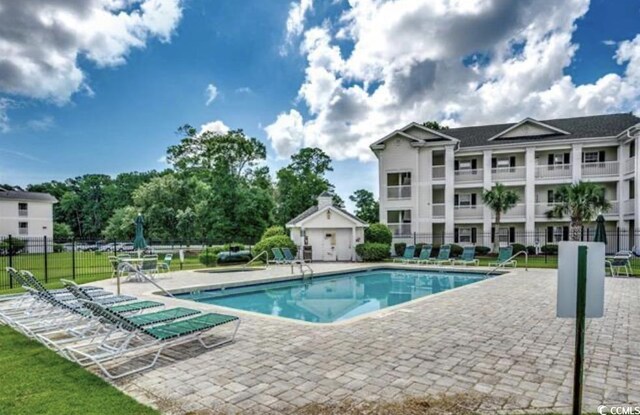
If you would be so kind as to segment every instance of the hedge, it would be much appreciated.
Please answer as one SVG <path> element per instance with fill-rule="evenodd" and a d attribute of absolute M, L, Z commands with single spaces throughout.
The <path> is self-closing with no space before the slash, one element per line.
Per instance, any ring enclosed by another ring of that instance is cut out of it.
<path fill-rule="evenodd" d="M 366 262 L 371 262 L 382 261 L 390 256 L 390 245 L 382 243 L 375 243 L 367 242 L 363 244 L 356 245 L 356 252 L 361 259 Z"/>
<path fill-rule="evenodd" d="M 526 249 L 525 245 L 518 243 L 515 243 L 511 244 L 513 250 L 513 254 L 515 254 L 522 251 L 525 251 Z"/>
<path fill-rule="evenodd" d="M 206 266 L 215 266 L 217 263 L 217 257 L 218 253 L 215 248 L 207 247 L 200 253 L 198 257 L 200 262 L 201 263 Z"/>
<path fill-rule="evenodd" d="M 266 229 L 262 235 L 261 240 L 267 238 L 274 236 L 282 235 L 286 235 L 287 234 L 285 228 L 282 226 L 276 225 L 270 227 Z"/>
<path fill-rule="evenodd" d="M 546 244 L 541 247 L 541 252 L 542 254 L 553 255 L 557 255 L 558 251 L 558 245 L 554 244 Z"/>
<path fill-rule="evenodd" d="M 491 250 L 491 248 L 486 246 L 476 246 L 475 249 L 475 254 L 479 256 L 484 256 L 488 255 Z"/>
<path fill-rule="evenodd" d="M 389 228 L 385 224 L 377 223 L 372 223 L 369 227 L 365 229 L 364 236 L 365 234 L 365 243 L 378 243 L 385 244 L 389 246 L 391 245 L 393 237 L 392 233 Z"/>
<path fill-rule="evenodd" d="M 407 244 L 403 242 L 399 242 L 394 244 L 394 251 L 395 255 L 400 257 L 403 256 L 406 248 Z"/>

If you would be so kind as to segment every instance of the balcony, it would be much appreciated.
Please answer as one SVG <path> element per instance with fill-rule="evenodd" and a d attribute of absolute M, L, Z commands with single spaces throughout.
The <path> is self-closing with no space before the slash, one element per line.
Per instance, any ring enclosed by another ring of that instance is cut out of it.
<path fill-rule="evenodd" d="M 546 212 L 550 210 L 554 207 L 554 203 L 549 203 L 543 202 L 541 203 L 536 203 L 535 206 L 535 214 L 536 218 L 547 218 Z"/>
<path fill-rule="evenodd" d="M 623 208 L 623 214 L 634 214 L 635 210 L 635 199 L 629 199 L 624 201 Z"/>
<path fill-rule="evenodd" d="M 435 218 L 444 218 L 445 216 L 445 204 L 443 203 L 434 203 L 432 206 L 432 217 Z"/>
<path fill-rule="evenodd" d="M 635 171 L 635 157 L 633 157 L 626 159 L 624 162 L 624 172 L 625 174 L 632 173 Z"/>
<path fill-rule="evenodd" d="M 392 186 L 387 186 L 387 199 L 391 200 L 394 199 L 411 199 L 411 185 L 394 185 Z"/>
<path fill-rule="evenodd" d="M 526 212 L 526 208 L 524 203 L 517 203 L 513 208 L 502 214 L 502 215 L 501 219 L 508 220 L 506 219 L 513 220 L 518 220 L 525 219 Z"/>
<path fill-rule="evenodd" d="M 445 177 L 445 166 L 443 165 L 434 165 L 432 171 L 432 179 L 437 180 L 443 180 Z"/>
<path fill-rule="evenodd" d="M 473 183 L 477 182 L 481 183 L 483 180 L 483 169 L 470 169 L 468 170 L 458 170 L 454 172 L 455 176 L 455 183 Z"/>
<path fill-rule="evenodd" d="M 620 209 L 619 202 L 616 200 L 612 201 L 610 201 L 610 209 L 605 213 L 603 214 L 606 216 L 618 215 L 619 213 L 619 207 Z"/>
<path fill-rule="evenodd" d="M 570 179 L 572 176 L 571 164 L 556 164 L 554 165 L 546 164 L 544 165 L 536 165 L 536 178 L 543 179 Z"/>
<path fill-rule="evenodd" d="M 411 223 L 388 223 L 387 225 L 395 237 L 396 236 L 402 236 L 411 235 Z"/>
<path fill-rule="evenodd" d="M 456 220 L 461 219 L 482 219 L 483 215 L 483 206 L 477 205 L 470 206 L 455 206 L 455 212 L 454 217 Z"/>
<path fill-rule="evenodd" d="M 501 182 L 518 181 L 525 180 L 526 169 L 523 165 L 518 167 L 500 167 L 492 169 L 492 180 L 495 182 Z"/>
<path fill-rule="evenodd" d="M 619 174 L 619 161 L 610 161 L 608 162 L 600 162 L 582 163 L 582 176 L 585 178 L 610 177 L 617 177 Z"/>

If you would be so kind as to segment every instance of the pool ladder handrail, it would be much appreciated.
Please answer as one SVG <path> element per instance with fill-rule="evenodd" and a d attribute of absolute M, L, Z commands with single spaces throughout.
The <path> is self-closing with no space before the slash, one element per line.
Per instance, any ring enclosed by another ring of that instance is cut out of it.
<path fill-rule="evenodd" d="M 170 297 L 175 298 L 175 296 L 157 283 L 153 278 L 147 275 L 141 270 L 137 269 L 139 270 L 136 270 L 136 275 L 141 277 L 159 289 L 163 292 Z"/>
<path fill-rule="evenodd" d="M 268 269 L 269 263 L 269 259 L 267 251 L 262 251 L 248 262 L 243 265 L 243 269 L 247 269 L 249 265 L 264 255 L 265 257 L 265 269 Z"/>
<path fill-rule="evenodd" d="M 525 271 L 528 271 L 528 252 L 526 250 L 520 251 L 513 255 L 509 258 L 501 263 L 500 263 L 484 275 L 488 276 L 495 271 L 502 267 L 505 267 L 507 263 L 508 263 L 520 255 L 523 254 L 525 255 Z"/>
<path fill-rule="evenodd" d="M 310 274 L 310 278 L 313 278 L 314 272 L 312 268 L 311 268 L 309 264 L 302 260 L 293 260 L 295 261 L 291 261 L 291 272 L 293 275 L 294 271 L 294 265 L 298 265 L 303 278 L 303 280 L 306 279 L 305 267 L 306 268 L 308 269 Z"/>

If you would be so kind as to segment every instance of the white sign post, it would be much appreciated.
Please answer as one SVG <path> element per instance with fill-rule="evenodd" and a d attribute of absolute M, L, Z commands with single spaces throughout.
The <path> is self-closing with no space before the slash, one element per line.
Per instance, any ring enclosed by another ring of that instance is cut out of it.
<path fill-rule="evenodd" d="M 596 318 L 603 316 L 604 306 L 604 278 L 605 244 L 601 242 L 561 242 L 559 246 L 558 268 L 557 317 L 572 317 L 576 319 L 575 357 L 574 362 L 573 415 L 581 415 L 584 352 L 584 340 L 586 324 L 586 317 Z"/>
<path fill-rule="evenodd" d="M 180 268 L 182 271 L 184 260 L 184 251 L 185 250 L 181 249 L 179 251 Z"/>

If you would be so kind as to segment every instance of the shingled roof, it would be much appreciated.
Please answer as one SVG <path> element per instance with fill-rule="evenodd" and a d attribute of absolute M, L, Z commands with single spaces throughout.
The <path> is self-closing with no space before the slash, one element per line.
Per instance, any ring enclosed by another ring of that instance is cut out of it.
<path fill-rule="evenodd" d="M 32 192 L 12 190 L 7 190 L 0 187 L 0 200 L 14 200 L 18 201 L 22 200 L 31 201 L 38 201 L 56 203 L 57 199 L 51 195 L 47 193 Z"/>
<path fill-rule="evenodd" d="M 318 206 L 314 205 L 292 219 L 286 225 L 293 225 L 315 214 L 320 210 Z M 350 218 L 356 221 L 366 225 L 367 224 L 346 210 L 332 205 L 330 207 L 335 210 L 339 211 Z"/>

